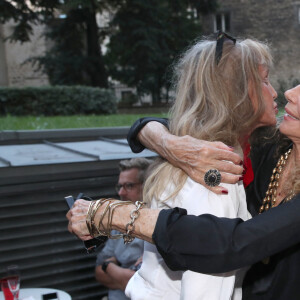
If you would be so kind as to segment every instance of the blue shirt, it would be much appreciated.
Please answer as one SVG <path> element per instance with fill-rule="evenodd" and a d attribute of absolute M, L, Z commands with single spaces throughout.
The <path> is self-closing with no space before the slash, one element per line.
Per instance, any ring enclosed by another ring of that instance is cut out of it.
<path fill-rule="evenodd" d="M 142 256 L 144 244 L 143 240 L 135 238 L 130 244 L 125 245 L 123 239 L 109 239 L 102 250 L 97 256 L 96 265 L 102 265 L 105 260 L 111 257 L 115 257 L 120 264 L 121 268 L 129 268 L 133 267 L 138 258 Z M 108 297 L 109 300 L 125 300 L 130 299 L 125 296 L 125 293 L 121 290 L 109 290 Z M 113 229 L 111 233 L 112 235 L 121 233 Z"/>

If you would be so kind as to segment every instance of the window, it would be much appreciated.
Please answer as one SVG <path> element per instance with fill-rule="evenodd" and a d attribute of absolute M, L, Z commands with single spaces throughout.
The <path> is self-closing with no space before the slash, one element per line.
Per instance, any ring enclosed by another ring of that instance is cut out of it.
<path fill-rule="evenodd" d="M 215 15 L 214 22 L 214 31 L 222 30 L 223 31 L 230 31 L 230 13 L 219 13 Z"/>

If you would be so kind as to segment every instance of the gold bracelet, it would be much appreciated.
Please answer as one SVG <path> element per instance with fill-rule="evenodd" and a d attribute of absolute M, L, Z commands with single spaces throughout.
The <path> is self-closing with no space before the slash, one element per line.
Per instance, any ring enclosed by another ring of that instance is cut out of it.
<path fill-rule="evenodd" d="M 140 212 L 139 211 L 143 206 L 145 203 L 140 201 L 136 201 L 135 204 L 136 208 L 131 212 L 130 217 L 131 217 L 131 221 L 126 225 L 125 230 L 126 228 L 126 233 L 123 234 L 123 236 L 124 244 L 128 244 L 132 242 L 132 241 L 136 238 L 132 236 L 133 231 L 134 233 L 135 227 L 135 220 L 140 216 Z"/>
<path fill-rule="evenodd" d="M 90 201 L 88 210 L 86 218 L 86 224 L 89 232 L 92 237 L 93 237 L 93 232 L 91 223 L 92 221 L 91 216 L 91 212 L 93 205 L 94 207 L 95 202 L 94 200 L 92 201 Z"/>
<path fill-rule="evenodd" d="M 100 235 L 109 236 L 110 234 L 106 228 L 105 227 L 103 223 L 103 221 L 106 215 L 109 210 L 109 206 L 111 203 L 113 199 L 109 198 L 111 199 L 107 199 L 107 201 L 104 201 L 106 202 L 108 202 L 101 215 L 99 220 L 98 227 L 97 229 Z M 104 203 L 103 201 L 103 205 Z"/>
<path fill-rule="evenodd" d="M 95 216 L 97 212 L 97 211 L 101 205 L 102 205 L 105 200 L 106 202 L 106 199 L 98 199 L 100 200 L 96 200 L 95 203 L 92 208 L 91 213 L 91 227 L 93 234 L 94 237 L 96 237 L 100 235 L 94 221 Z"/>
<path fill-rule="evenodd" d="M 115 239 L 120 238 L 124 235 L 113 235 L 112 237 L 111 233 L 110 235 L 112 226 L 111 226 L 114 210 L 117 206 L 124 205 L 132 204 L 132 202 L 130 201 L 120 201 L 109 198 L 111 199 L 107 199 L 109 203 L 107 205 L 102 213 L 100 217 L 99 224 L 97 230 L 100 235 L 104 235 L 108 237 L 108 238 Z M 108 213 L 108 216 L 107 225 L 105 228 L 103 221 L 107 213 Z"/>
<path fill-rule="evenodd" d="M 135 202 L 135 209 L 130 213 L 131 221 L 125 226 L 126 233 L 122 234 L 111 235 L 112 226 L 112 222 L 115 208 L 119 206 L 126 205 L 130 205 L 133 203 L 130 201 L 121 201 L 115 200 L 111 198 L 103 198 L 92 202 L 89 207 L 88 212 L 86 219 L 87 226 L 89 230 L 91 236 L 96 237 L 100 235 L 102 236 L 106 236 L 111 239 L 117 239 L 123 237 L 125 245 L 130 243 L 135 239 L 132 235 L 135 229 L 135 221 L 140 215 L 140 210 L 145 204 L 144 202 L 138 201 Z M 94 221 L 94 218 L 96 214 L 98 209 L 106 202 L 108 202 L 102 213 L 97 227 Z M 104 226 L 103 220 L 108 212 L 107 226 Z"/>
<path fill-rule="evenodd" d="M 98 209 L 100 208 L 103 203 L 111 199 L 102 198 L 98 200 L 94 200 L 90 202 L 87 215 L 86 218 L 86 224 L 90 234 L 92 237 L 96 237 L 102 234 L 100 233 L 99 233 L 95 223 L 94 220 L 94 218 Z"/>
<path fill-rule="evenodd" d="M 118 239 L 123 237 L 123 234 L 118 234 L 112 235 L 110 234 L 112 230 L 112 221 L 115 208 L 119 206 L 126 205 L 130 205 L 133 203 L 130 201 L 115 201 L 115 202 L 110 204 L 109 207 L 108 218 L 107 227 L 107 231 L 109 234 L 108 238 L 109 237 L 111 239 Z"/>

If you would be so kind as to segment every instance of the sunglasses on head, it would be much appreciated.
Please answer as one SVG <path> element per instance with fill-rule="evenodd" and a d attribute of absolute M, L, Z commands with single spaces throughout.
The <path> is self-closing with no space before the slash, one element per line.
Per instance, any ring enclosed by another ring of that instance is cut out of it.
<path fill-rule="evenodd" d="M 215 56 L 217 66 L 218 65 L 222 57 L 223 47 L 224 42 L 226 39 L 229 40 L 233 41 L 234 44 L 236 44 L 236 39 L 230 36 L 224 32 L 219 30 L 217 34 L 216 42 L 217 41 Z"/>

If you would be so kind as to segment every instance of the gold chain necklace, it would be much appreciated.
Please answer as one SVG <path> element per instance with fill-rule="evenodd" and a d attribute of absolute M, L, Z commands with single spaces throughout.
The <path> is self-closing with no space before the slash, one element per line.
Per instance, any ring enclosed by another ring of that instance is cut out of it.
<path fill-rule="evenodd" d="M 263 199 L 263 203 L 260 208 L 259 213 L 266 211 L 270 208 L 274 207 L 276 203 L 277 189 L 279 185 L 279 180 L 288 159 L 293 149 L 289 149 L 285 154 L 280 157 L 275 168 L 273 170 L 267 192 L 265 198 Z M 294 191 L 292 189 L 288 196 L 284 200 L 285 202 L 291 200 L 295 195 Z"/>

